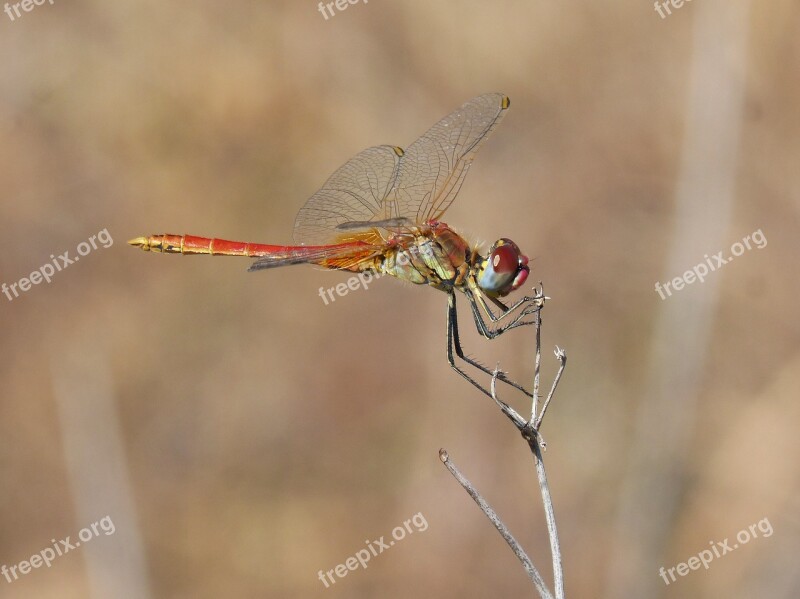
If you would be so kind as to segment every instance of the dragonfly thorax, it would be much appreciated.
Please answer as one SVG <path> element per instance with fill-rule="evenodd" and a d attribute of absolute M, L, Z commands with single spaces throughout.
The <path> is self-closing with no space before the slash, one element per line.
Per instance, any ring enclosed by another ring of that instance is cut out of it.
<path fill-rule="evenodd" d="M 427 284 L 442 290 L 463 285 L 466 276 L 471 270 L 473 253 L 465 240 L 443 223 L 434 222 L 412 234 L 399 235 L 390 240 L 389 248 L 380 259 L 378 269 L 384 273 L 415 284 Z"/>
<path fill-rule="evenodd" d="M 492 297 L 502 297 L 522 286 L 529 275 L 528 259 L 513 241 L 504 238 L 495 242 L 486 258 L 480 255 L 459 235 L 443 223 L 431 222 L 426 227 L 407 234 L 399 235 L 391 239 L 386 252 L 378 258 L 377 270 L 381 272 L 415 284 L 427 284 L 442 290 L 465 287 L 470 283 Z"/>

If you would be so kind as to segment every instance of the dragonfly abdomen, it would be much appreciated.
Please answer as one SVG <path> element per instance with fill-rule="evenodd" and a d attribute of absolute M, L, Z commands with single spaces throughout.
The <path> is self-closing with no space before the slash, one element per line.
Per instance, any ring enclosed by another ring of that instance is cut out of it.
<path fill-rule="evenodd" d="M 146 237 L 140 237 L 127 242 L 130 244 L 139 247 L 143 250 L 161 253 L 178 253 L 186 255 L 224 255 L 258 257 L 288 249 L 284 246 L 279 246 L 201 237 L 189 235 L 159 234 Z"/>

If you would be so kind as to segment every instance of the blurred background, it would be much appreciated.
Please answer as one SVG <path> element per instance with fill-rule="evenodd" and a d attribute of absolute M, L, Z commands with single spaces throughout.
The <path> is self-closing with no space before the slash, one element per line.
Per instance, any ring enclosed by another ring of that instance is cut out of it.
<path fill-rule="evenodd" d="M 800 584 L 800 464 L 800 325 L 797 315 L 800 5 L 791 1 L 704 0 L 659 10 L 647 1 L 598 3 L 363 1 L 323 15 L 316 2 L 56 2 L 0 14 L 0 281 L 9 286 L 104 230 L 111 240 L 27 291 L 0 295 L 0 563 L 10 568 L 108 515 L 115 529 L 24 575 L 0 577 L 2 597 L 534 597 L 525 572 L 487 519 L 441 465 L 437 451 L 443 446 L 510 527 L 549 583 L 552 579 L 547 537 L 532 457 L 510 422 L 446 365 L 445 294 L 385 278 L 325 305 L 318 291 L 346 281 L 349 275 L 304 266 L 247 274 L 248 259 L 149 255 L 125 245 L 127 238 L 168 231 L 278 244 L 291 242 L 294 215 L 335 169 L 364 147 L 385 143 L 407 146 L 435 122 L 475 95 L 495 90 L 511 96 L 511 109 L 480 152 L 446 221 L 474 242 L 510 237 L 532 258 L 531 282 L 545 283 L 542 383 L 547 389 L 556 370 L 555 345 L 565 348 L 570 360 L 544 425 L 546 461 L 561 540 L 568 597 L 795 597 Z M 480 338 L 463 312 L 466 352 L 530 385 L 533 376 L 534 330 L 521 328 L 490 342 Z M 317 577 L 419 513 L 428 524 L 328 587 Z M 773 531 L 667 584 L 659 573 L 767 518 Z M 767 241 L 663 300 L 655 289 L 759 230 Z M 523 398 L 501 390 L 519 411 L 530 410 Z"/>

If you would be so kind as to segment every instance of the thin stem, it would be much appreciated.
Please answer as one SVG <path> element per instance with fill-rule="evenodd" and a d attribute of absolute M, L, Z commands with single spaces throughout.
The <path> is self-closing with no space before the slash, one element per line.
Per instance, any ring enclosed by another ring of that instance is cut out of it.
<path fill-rule="evenodd" d="M 566 365 L 567 356 L 565 351 L 557 346 L 554 352 L 560 363 L 559 368 L 555 377 L 549 393 L 544 403 L 541 411 L 534 423 L 534 429 L 538 431 L 540 428 L 543 419 L 549 404 L 554 394 Z"/>
<path fill-rule="evenodd" d="M 472 498 L 498 531 L 521 562 L 529 577 L 534 584 L 542 599 L 554 599 L 541 576 L 524 550 L 515 539 L 506 526 L 477 490 L 453 463 L 445 449 L 440 449 L 439 454 L 441 460 L 447 469 Z"/>
<path fill-rule="evenodd" d="M 552 558 L 556 599 L 565 599 L 562 560 L 553 506 L 542 457 L 542 450 L 546 447 L 539 430 L 545 413 L 554 394 L 564 370 L 566 362 L 566 353 L 556 346 L 555 355 L 561 364 L 540 413 L 539 402 L 541 352 L 541 311 L 547 298 L 540 283 L 536 298 L 538 305 L 535 324 L 536 329 L 535 368 L 530 421 L 526 421 L 512 408 L 497 397 L 496 383 L 501 373 L 499 363 L 493 370 L 491 382 L 491 397 L 502 411 L 517 428 L 526 440 L 533 455 L 545 513 Z M 484 513 L 495 526 L 517 556 L 543 599 L 554 599 L 531 561 L 500 519 L 479 493 L 451 462 L 446 451 L 442 449 L 439 457 L 451 473 L 479 506 Z"/>
<path fill-rule="evenodd" d="M 554 511 L 539 442 L 538 435 L 527 438 L 528 442 L 533 454 L 543 502 L 551 550 L 556 599 L 564 599 L 564 582 L 562 561 Z"/>
<path fill-rule="evenodd" d="M 526 422 L 519 413 L 503 401 L 498 398 L 496 392 L 496 382 L 499 375 L 502 372 L 499 367 L 499 362 L 493 371 L 490 389 L 492 398 L 502 411 L 520 431 L 524 430 L 527 424 Z"/>
<path fill-rule="evenodd" d="M 530 422 L 535 422 L 537 418 L 539 399 L 540 373 L 541 351 L 541 327 L 542 319 L 540 310 L 536 313 L 535 332 L 535 362 L 534 379 L 532 395 L 532 410 Z"/>

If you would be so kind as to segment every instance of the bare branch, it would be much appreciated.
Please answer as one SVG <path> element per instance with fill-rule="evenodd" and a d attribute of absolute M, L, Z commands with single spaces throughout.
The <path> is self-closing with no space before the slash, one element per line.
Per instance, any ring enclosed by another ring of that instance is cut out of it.
<path fill-rule="evenodd" d="M 554 510 L 548 484 L 538 435 L 527 439 L 534 457 L 545 514 L 551 550 L 555 590 L 557 599 L 565 599 L 564 591 L 563 568 Z"/>
<path fill-rule="evenodd" d="M 540 427 L 548 406 L 554 394 L 565 367 L 567 358 L 565 350 L 561 349 L 557 345 L 554 351 L 556 357 L 560 363 L 559 369 L 555 377 L 549 393 L 544 403 L 541 411 L 534 424 L 534 428 L 538 431 Z"/>
<path fill-rule="evenodd" d="M 493 399 L 503 412 L 521 432 L 524 430 L 527 424 L 520 414 L 503 401 L 498 398 L 496 392 L 496 382 L 498 377 L 502 372 L 499 367 L 499 363 L 497 363 L 492 375 L 490 391 Z"/>
<path fill-rule="evenodd" d="M 539 402 L 540 371 L 541 353 L 541 326 L 542 322 L 541 309 L 544 304 L 544 300 L 542 283 L 540 281 L 540 290 L 538 294 L 542 297 L 539 311 L 536 313 L 535 330 L 535 356 L 534 375 L 532 407 L 530 423 L 536 422 L 538 412 Z"/>
<path fill-rule="evenodd" d="M 533 564 L 528 556 L 496 513 L 472 484 L 453 463 L 445 449 L 440 449 L 439 454 L 441 460 L 447 469 L 472 498 L 498 531 L 521 562 L 529 577 L 534 584 L 542 599 L 553 599 L 553 595 L 547 587 L 538 571 Z"/>
<path fill-rule="evenodd" d="M 518 429 L 528 444 L 533 455 L 543 503 L 551 551 L 556 599 L 564 599 L 564 581 L 562 560 L 553 506 L 541 452 L 547 447 L 539 431 L 544 416 L 561 378 L 566 364 L 566 352 L 557 346 L 554 353 L 561 364 L 547 396 L 539 412 L 540 367 L 541 363 L 541 310 L 547 298 L 540 282 L 535 298 L 537 305 L 535 327 L 535 368 L 530 421 L 526 421 L 511 407 L 497 396 L 496 383 L 502 372 L 498 363 L 492 374 L 490 395 L 500 409 Z M 450 472 L 474 500 L 500 533 L 520 560 L 542 598 L 553 599 L 552 595 L 528 556 L 514 538 L 508 529 L 479 493 L 451 462 L 446 451 L 441 449 L 440 458 Z"/>

